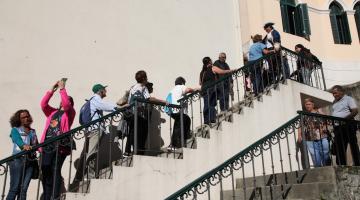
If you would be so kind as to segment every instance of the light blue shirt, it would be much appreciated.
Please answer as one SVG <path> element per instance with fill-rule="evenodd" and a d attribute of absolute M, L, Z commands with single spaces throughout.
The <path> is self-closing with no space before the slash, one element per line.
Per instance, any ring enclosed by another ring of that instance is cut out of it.
<path fill-rule="evenodd" d="M 37 143 L 37 138 L 35 130 L 32 129 L 28 134 L 26 133 L 23 127 L 16 127 L 12 128 L 10 136 L 13 142 L 13 155 L 14 155 L 22 151 L 21 147 L 22 148 L 25 145 L 36 145 Z"/>
<path fill-rule="evenodd" d="M 266 47 L 263 43 L 259 42 L 258 42 L 256 43 L 255 43 L 250 47 L 249 52 L 249 61 L 253 61 L 258 59 L 262 57 L 263 55 L 263 51 Z"/>
<path fill-rule="evenodd" d="M 116 106 L 117 108 L 116 104 L 104 101 L 98 94 L 94 94 L 94 95 L 90 101 L 90 105 L 92 120 L 100 119 L 99 118 L 103 116 L 103 111 L 107 112 L 111 112 L 115 111 Z M 96 112 L 97 111 L 99 112 Z"/>

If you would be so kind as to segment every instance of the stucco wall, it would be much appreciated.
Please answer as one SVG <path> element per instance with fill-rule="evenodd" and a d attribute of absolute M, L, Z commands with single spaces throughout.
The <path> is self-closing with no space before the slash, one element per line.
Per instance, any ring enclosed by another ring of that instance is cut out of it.
<path fill-rule="evenodd" d="M 223 51 L 227 53 L 229 66 L 238 67 L 242 64 L 241 46 L 238 17 L 239 17 L 237 0 L 154 0 L 150 1 L 136 0 L 113 0 L 99 1 L 95 0 L 61 1 L 40 0 L 36 1 L 23 1 L 1 0 L 0 5 L 0 84 L 2 88 L 0 114 L 0 159 L 10 154 L 10 140 L 8 136 L 10 129 L 8 122 L 11 115 L 18 109 L 25 108 L 29 109 L 34 118 L 33 126 L 37 131 L 39 136 L 43 128 L 45 118 L 41 112 L 39 104 L 42 96 L 51 86 L 57 80 L 63 77 L 68 77 L 68 93 L 74 97 L 77 112 L 86 99 L 92 95 L 91 88 L 93 84 L 98 83 L 109 85 L 107 100 L 114 102 L 123 95 L 124 91 L 135 83 L 134 76 L 136 71 L 142 69 L 146 70 L 150 81 L 154 82 L 154 96 L 165 98 L 169 90 L 173 87 L 175 78 L 181 75 L 186 79 L 189 86 L 198 84 L 198 76 L 202 66 L 201 60 L 205 56 L 210 56 L 216 60 L 219 52 Z M 58 95 L 55 95 L 53 105 L 58 105 Z"/>
<path fill-rule="evenodd" d="M 322 61 L 324 69 L 327 85 L 330 86 L 337 84 L 350 84 L 359 80 L 360 70 L 360 59 L 359 55 L 360 49 L 359 40 L 354 15 L 353 7 L 357 1 L 351 0 L 344 0 L 338 1 L 348 13 L 348 20 L 352 41 L 351 45 L 334 44 L 330 22 L 328 5 L 333 1 L 327 0 L 298 0 L 297 3 L 307 3 L 309 7 L 309 15 L 311 32 L 310 41 L 298 36 L 283 32 L 282 20 L 279 0 L 246 0 L 240 1 L 241 25 L 245 28 L 241 30 L 244 50 L 249 47 L 250 39 L 251 35 L 260 34 L 266 36 L 262 26 L 267 22 L 274 22 L 276 30 L 280 32 L 282 39 L 282 45 L 291 49 L 297 44 L 302 44 L 306 47 Z"/>

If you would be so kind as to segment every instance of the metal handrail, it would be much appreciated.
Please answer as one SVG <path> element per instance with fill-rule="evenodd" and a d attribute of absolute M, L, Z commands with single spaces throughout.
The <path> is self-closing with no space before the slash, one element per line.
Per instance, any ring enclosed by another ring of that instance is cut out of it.
<path fill-rule="evenodd" d="M 133 105 L 129 105 L 128 107 L 121 108 L 98 119 L 92 121 L 88 123 L 75 128 L 67 132 L 55 137 L 49 139 L 44 142 L 34 146 L 31 150 L 26 151 L 22 151 L 14 155 L 8 157 L 4 159 L 0 160 L 0 165 L 1 165 L 13 160 L 29 153 L 37 151 L 38 149 L 46 146 L 53 143 L 61 140 L 65 138 L 69 137 L 73 134 L 83 129 L 86 129 L 96 124 L 114 116 L 130 109 L 134 106 Z"/>
<path fill-rule="evenodd" d="M 298 115 L 280 127 L 273 131 L 269 134 L 251 145 L 246 148 L 223 163 L 217 167 L 206 173 L 200 177 L 190 183 L 175 193 L 165 199 L 166 200 L 174 200 L 191 191 L 198 185 L 215 176 L 219 173 L 220 173 L 225 169 L 231 167 L 238 160 L 250 153 L 254 150 L 258 149 L 260 145 L 264 143 L 278 134 L 283 130 L 287 129 L 290 126 L 300 119 L 300 115 Z"/>
<path fill-rule="evenodd" d="M 264 56 L 256 60 L 249 62 L 242 67 L 231 73 L 225 75 L 219 79 L 203 87 L 202 90 L 206 90 L 215 86 L 218 84 L 227 80 L 233 76 L 237 76 L 240 72 L 241 73 L 248 71 L 254 66 L 261 62 L 262 62 L 275 54 L 273 53 L 265 55 Z M 302 60 L 315 63 L 320 68 L 322 69 L 322 63 L 317 62 L 314 60 L 310 58 L 303 55 L 297 53 L 289 49 L 282 46 L 280 51 L 285 51 L 295 55 L 301 58 Z M 193 91 L 177 101 L 179 102 L 183 102 L 192 97 L 201 93 L 201 91 Z"/>
<path fill-rule="evenodd" d="M 6 163 L 15 159 L 36 151 L 40 148 L 48 146 L 48 145 L 56 142 L 71 136 L 73 134 L 83 129 L 86 129 L 98 123 L 108 119 L 123 112 L 128 111 L 135 105 L 133 104 L 130 105 L 126 107 L 122 108 L 121 108 L 98 119 L 92 121 L 88 123 L 75 128 L 67 132 L 55 137 L 51 138 L 48 140 L 44 141 L 44 142 L 34 146 L 31 150 L 23 151 L 20 152 L 16 154 L 0 160 L 0 165 L 2 165 Z M 166 106 L 171 108 L 180 109 L 181 109 L 181 106 L 172 104 L 166 104 L 159 102 L 152 101 L 139 99 L 136 99 L 136 101 L 149 104 L 160 106 Z"/>
<path fill-rule="evenodd" d="M 189 196 L 190 192 L 195 192 L 196 188 L 203 183 L 210 180 L 211 178 L 215 178 L 225 171 L 232 169 L 234 164 L 238 164 L 243 157 L 250 155 L 255 151 L 262 149 L 262 145 L 271 140 L 275 137 L 282 139 L 280 135 L 287 131 L 289 127 L 295 127 L 294 125 L 297 123 L 301 123 L 301 116 L 310 116 L 317 117 L 330 120 L 351 122 L 360 124 L 360 121 L 355 120 L 351 120 L 337 117 L 301 111 L 297 111 L 298 115 L 266 136 L 262 138 L 246 148 L 223 163 L 217 167 L 213 169 L 196 179 L 179 190 L 173 194 L 166 198 L 166 200 L 184 199 L 184 196 Z"/>

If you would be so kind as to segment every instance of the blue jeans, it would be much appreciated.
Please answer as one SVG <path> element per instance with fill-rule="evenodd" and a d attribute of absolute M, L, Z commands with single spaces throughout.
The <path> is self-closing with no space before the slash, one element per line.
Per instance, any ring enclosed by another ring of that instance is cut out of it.
<path fill-rule="evenodd" d="M 216 97 L 216 92 L 213 87 L 206 90 L 208 91 L 204 91 L 204 97 L 203 95 L 204 101 L 204 106 L 203 110 L 204 120 L 204 124 L 216 123 L 216 104 L 217 106 Z"/>
<path fill-rule="evenodd" d="M 310 152 L 313 163 L 315 167 L 317 167 L 326 166 L 330 164 L 329 149 L 329 143 L 327 138 L 322 138 L 324 139 L 313 141 L 306 141 L 308 150 Z"/>
<path fill-rule="evenodd" d="M 24 166 L 24 162 L 26 158 L 17 158 L 10 162 L 10 185 L 9 192 L 7 196 L 6 200 L 15 200 L 16 198 L 20 200 L 26 200 L 26 195 L 29 184 L 30 184 L 33 168 L 30 166 Z M 24 172 L 24 167 L 25 167 L 25 171 Z"/>

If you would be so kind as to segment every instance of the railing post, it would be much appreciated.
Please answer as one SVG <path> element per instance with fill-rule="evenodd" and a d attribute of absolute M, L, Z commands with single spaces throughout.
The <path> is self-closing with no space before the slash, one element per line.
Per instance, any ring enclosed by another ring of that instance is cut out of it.
<path fill-rule="evenodd" d="M 280 49 L 280 58 L 282 73 L 283 73 L 282 75 L 283 79 L 283 83 L 286 84 L 287 82 L 288 75 L 286 70 L 288 70 L 286 66 L 288 65 L 288 63 L 286 63 L 287 65 L 285 65 L 285 62 L 284 57 L 282 53 L 282 51 L 284 50 Z"/>
<path fill-rule="evenodd" d="M 185 140 L 184 133 L 184 114 L 183 103 L 179 104 L 181 105 L 180 114 L 180 123 L 181 129 L 180 127 L 181 133 L 181 148 L 184 148 L 185 147 L 184 140 Z"/>
<path fill-rule="evenodd" d="M 310 164 L 309 161 L 307 145 L 305 140 L 305 136 L 304 121 L 304 116 L 305 115 L 301 114 L 300 124 L 301 134 L 302 139 L 301 144 L 303 146 L 304 152 L 303 150 L 304 156 L 304 165 L 306 169 L 309 169 L 310 168 Z"/>
<path fill-rule="evenodd" d="M 324 90 L 326 90 L 327 89 L 326 84 L 324 73 L 323 69 L 322 64 L 318 65 L 320 66 L 322 77 L 323 84 L 324 86 Z"/>
<path fill-rule="evenodd" d="M 138 130 L 138 101 L 136 100 L 135 99 L 134 115 L 134 155 L 136 155 L 138 150 L 138 142 L 137 137 L 138 139 L 138 132 L 137 134 Z"/>
<path fill-rule="evenodd" d="M 1 197 L 1 200 L 4 200 L 5 196 L 6 185 L 8 172 L 9 172 L 9 165 L 10 164 L 6 163 L 6 166 L 4 170 L 5 170 L 4 174 L 5 172 L 4 183 Z"/>

